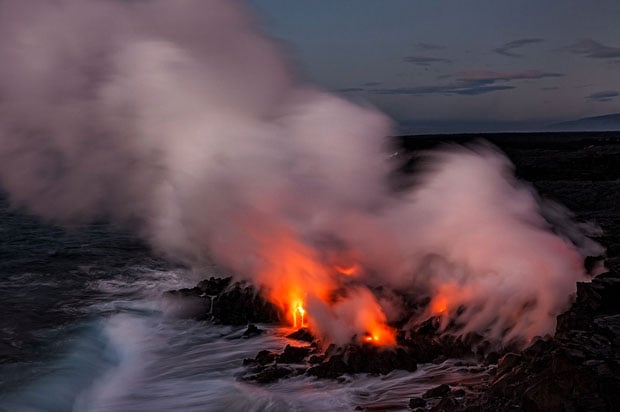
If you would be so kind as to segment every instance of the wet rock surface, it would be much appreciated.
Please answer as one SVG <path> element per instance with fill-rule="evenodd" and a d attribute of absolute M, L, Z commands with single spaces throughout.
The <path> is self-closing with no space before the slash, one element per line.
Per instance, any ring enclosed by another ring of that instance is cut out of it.
<path fill-rule="evenodd" d="M 256 325 L 252 324 L 249 324 L 247 329 L 246 330 L 242 335 L 243 338 L 249 338 L 261 335 L 265 331 L 261 329 L 259 329 Z"/>
<path fill-rule="evenodd" d="M 414 372 L 417 368 L 417 363 L 414 357 L 403 348 L 389 349 L 378 348 L 369 344 L 363 344 L 361 345 L 348 345 L 342 348 L 337 348 L 333 347 L 327 349 L 325 359 L 320 363 L 308 369 L 307 374 L 321 378 L 328 378 L 332 379 L 337 378 L 345 374 L 363 373 L 378 374 L 386 374 L 396 369 L 400 369 Z"/>
<path fill-rule="evenodd" d="M 233 282 L 231 277 L 223 278 L 212 277 L 202 281 L 195 287 L 166 292 L 165 297 L 181 299 L 195 306 L 198 305 L 198 310 L 193 311 L 193 317 L 199 320 L 210 320 L 220 324 L 233 325 L 244 325 L 250 323 L 276 323 L 280 321 L 280 314 L 276 306 L 265 300 L 254 286 L 244 282 Z M 254 337 L 257 331 L 248 331 Z"/>
<path fill-rule="evenodd" d="M 449 384 L 442 384 L 427 391 L 420 397 L 414 397 L 409 400 L 409 409 L 416 411 L 424 411 L 428 410 L 436 412 L 448 411 L 452 411 L 459 408 L 466 394 L 463 389 L 453 389 Z"/>
<path fill-rule="evenodd" d="M 277 358 L 278 362 L 283 363 L 291 364 L 292 363 L 302 363 L 306 357 L 311 351 L 311 348 L 307 347 L 299 347 L 287 345 L 284 350 Z"/>
<path fill-rule="evenodd" d="M 307 328 L 301 328 L 296 331 L 288 335 L 287 334 L 287 338 L 307 342 L 312 342 L 316 339 L 315 338 L 310 332 Z"/>
<path fill-rule="evenodd" d="M 407 331 L 401 329 L 398 339 L 398 344 L 407 350 L 408 353 L 420 363 L 440 363 L 449 358 L 479 358 L 481 361 L 485 353 L 483 351 L 477 352 L 473 349 L 480 343 L 480 338 L 474 335 L 470 335 L 463 339 L 448 335 L 442 335 L 439 331 L 439 319 L 434 317 L 427 320 Z"/>
<path fill-rule="evenodd" d="M 285 368 L 292 370 L 287 374 L 274 379 L 279 379 L 285 376 L 304 374 L 325 379 L 336 379 L 346 374 L 364 373 L 377 374 L 386 374 L 396 369 L 402 369 L 414 372 L 417 368 L 417 364 L 414 358 L 402 348 L 397 348 L 392 350 L 379 348 L 368 344 L 361 345 L 349 345 L 342 347 L 330 346 L 323 355 L 315 346 L 297 346 L 287 345 L 281 353 L 277 353 L 266 351 L 260 351 L 254 359 L 245 359 L 243 363 L 249 368 L 243 379 L 259 382 L 264 381 L 269 376 L 279 376 L 272 370 L 275 366 L 279 367 L 285 363 Z M 296 368 L 291 368 L 292 364 Z"/>
<path fill-rule="evenodd" d="M 364 373 L 379 375 L 384 375 L 396 370 L 416 371 L 418 363 L 440 363 L 449 358 L 470 358 L 482 363 L 483 355 L 474 353 L 470 342 L 452 337 L 439 335 L 437 319 L 432 318 L 412 330 L 406 335 L 405 331 L 400 331 L 399 345 L 392 348 L 385 348 L 369 343 L 353 343 L 342 346 L 331 345 L 322 349 L 319 341 L 315 340 L 309 345 L 301 346 L 287 345 L 282 352 L 260 351 L 254 359 L 247 359 L 243 362 L 249 369 L 245 379 L 258 381 L 259 376 L 262 380 L 262 369 L 267 371 L 275 364 L 297 364 L 296 374 L 303 374 L 323 379 L 338 379 L 345 375 Z M 300 329 L 286 336 L 304 342 L 309 336 L 307 330 Z"/>
<path fill-rule="evenodd" d="M 420 397 L 414 397 L 409 400 L 409 407 L 414 410 L 418 408 L 424 408 L 426 405 L 427 401 L 424 399 Z"/>
<path fill-rule="evenodd" d="M 499 360 L 496 375 L 490 380 L 488 389 L 480 398 L 467 400 L 460 406 L 461 410 L 515 410 L 538 411 L 616 411 L 620 402 L 620 312 L 617 307 L 620 296 L 620 275 L 608 273 L 595 278 L 591 283 L 579 283 L 576 300 L 571 309 L 558 317 L 558 325 L 555 338 L 538 341 L 520 353 L 508 353 Z"/>
<path fill-rule="evenodd" d="M 441 397 L 443 397 L 451 393 L 451 391 L 450 386 L 446 384 L 442 384 L 425 392 L 422 396 L 423 399 Z"/>
<path fill-rule="evenodd" d="M 263 368 L 255 370 L 255 373 L 251 373 L 246 375 L 242 378 L 244 380 L 253 381 L 257 383 L 264 384 L 272 383 L 277 381 L 280 379 L 288 377 L 296 374 L 296 370 L 290 367 L 284 366 L 274 365 L 270 365 Z"/>

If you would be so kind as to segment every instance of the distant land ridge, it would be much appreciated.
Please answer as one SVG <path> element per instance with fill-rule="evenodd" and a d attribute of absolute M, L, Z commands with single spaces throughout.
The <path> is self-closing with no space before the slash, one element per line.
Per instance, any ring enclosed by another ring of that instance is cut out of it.
<path fill-rule="evenodd" d="M 618 113 L 592 117 L 588 117 L 576 120 L 556 123 L 551 124 L 546 127 L 546 130 L 559 131 L 616 131 L 620 130 L 620 113 Z"/>

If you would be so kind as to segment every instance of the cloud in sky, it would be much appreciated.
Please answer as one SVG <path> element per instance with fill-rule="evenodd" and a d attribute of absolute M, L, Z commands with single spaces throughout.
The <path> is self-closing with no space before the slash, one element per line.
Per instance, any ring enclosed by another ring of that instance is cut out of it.
<path fill-rule="evenodd" d="M 475 70 L 471 71 L 464 71 L 459 73 L 458 80 L 477 81 L 485 83 L 492 83 L 498 81 L 527 80 L 533 80 L 554 77 L 561 77 L 565 74 L 550 72 L 542 72 L 538 70 L 529 70 L 518 72 L 502 72 L 483 70 Z"/>
<path fill-rule="evenodd" d="M 516 88 L 516 86 L 505 84 L 495 84 L 499 82 L 506 83 L 518 80 L 534 80 L 552 77 L 559 77 L 564 75 L 560 73 L 543 72 L 536 70 L 530 70 L 519 72 L 498 72 L 492 71 L 478 70 L 476 71 L 467 71 L 459 73 L 456 81 L 448 84 L 414 87 L 386 88 L 369 90 L 369 92 L 375 94 L 398 95 L 430 95 L 434 94 L 445 95 L 456 95 L 475 96 L 498 91 L 510 90 Z"/>
<path fill-rule="evenodd" d="M 520 39 L 509 42 L 493 50 L 494 52 L 505 56 L 514 57 L 522 57 L 522 54 L 515 53 L 513 50 L 520 48 L 524 46 L 543 42 L 545 39 L 537 38 L 523 38 L 525 39 Z"/>
<path fill-rule="evenodd" d="M 366 90 L 364 88 L 356 87 L 352 87 L 350 88 L 343 88 L 335 90 L 337 92 L 341 93 L 345 93 L 362 92 Z"/>
<path fill-rule="evenodd" d="M 584 57 L 602 59 L 611 59 L 620 58 L 620 47 L 608 46 L 589 38 L 581 40 L 574 44 L 567 47 L 566 49 L 572 53 L 584 55 Z"/>
<path fill-rule="evenodd" d="M 382 82 L 375 81 L 371 81 L 363 84 L 363 86 L 370 87 L 376 87 L 382 84 Z"/>
<path fill-rule="evenodd" d="M 417 43 L 416 46 L 418 49 L 427 50 L 439 50 L 444 49 L 447 47 L 445 46 L 436 44 L 420 42 L 421 43 Z"/>
<path fill-rule="evenodd" d="M 617 97 L 620 96 L 620 92 L 611 90 L 607 90 L 609 91 L 604 91 L 593 93 L 585 98 L 592 101 L 601 102 L 607 102 L 611 101 Z"/>
<path fill-rule="evenodd" d="M 428 66 L 433 63 L 451 63 L 451 60 L 444 58 L 433 57 L 423 56 L 407 56 L 403 58 L 403 62 L 410 63 L 421 66 Z"/>
<path fill-rule="evenodd" d="M 374 94 L 397 95 L 429 95 L 433 94 L 446 95 L 463 95 L 472 96 L 484 94 L 496 91 L 514 89 L 514 86 L 503 85 L 493 86 L 487 86 L 475 84 L 469 84 L 464 82 L 463 82 L 444 85 L 428 86 L 405 88 L 377 89 L 369 91 Z"/>

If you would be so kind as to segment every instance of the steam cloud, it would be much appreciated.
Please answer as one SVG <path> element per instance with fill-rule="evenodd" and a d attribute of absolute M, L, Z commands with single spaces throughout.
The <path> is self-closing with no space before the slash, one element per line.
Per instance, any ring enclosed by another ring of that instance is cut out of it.
<path fill-rule="evenodd" d="M 264 287 L 275 301 L 301 285 L 312 317 L 311 326 L 329 340 L 341 343 L 365 332 L 370 318 L 380 322 L 403 315 L 398 301 L 376 299 L 367 286 L 379 284 L 401 291 L 428 293 L 434 303 L 452 314 L 459 307 L 460 334 L 475 330 L 496 342 L 530 338 L 554 331 L 554 317 L 567 306 L 576 281 L 585 280 L 580 256 L 573 245 L 554 234 L 542 216 L 534 193 L 513 178 L 508 160 L 490 147 L 448 148 L 428 155 L 428 165 L 415 187 L 402 198 L 390 194 L 385 183 L 391 167 L 383 150 L 391 122 L 382 114 L 323 92 L 297 79 L 275 43 L 262 36 L 242 4 L 232 0 L 128 1 L 34 1 L 0 2 L 0 183 L 15 204 L 54 222 L 73 223 L 103 217 L 133 227 L 159 251 L 196 265 L 209 258 Z M 333 271 L 333 265 L 353 263 L 364 269 L 350 280 Z M 332 303 L 325 296 L 344 286 L 346 291 Z"/>

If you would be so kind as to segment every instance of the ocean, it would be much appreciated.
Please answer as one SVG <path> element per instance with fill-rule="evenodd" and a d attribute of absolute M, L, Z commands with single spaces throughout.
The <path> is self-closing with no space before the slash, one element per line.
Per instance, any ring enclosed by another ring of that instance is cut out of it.
<path fill-rule="evenodd" d="M 480 379 L 485 374 L 476 364 L 453 360 L 438 364 L 421 365 L 416 372 L 395 371 L 385 376 L 355 375 L 336 381 L 302 376 L 267 385 L 248 383 L 240 379 L 244 372 L 243 359 L 254 357 L 259 350 L 281 350 L 290 340 L 285 337 L 290 329 L 260 324 L 268 333 L 249 339 L 240 337 L 246 328 L 217 325 L 175 317 L 162 296 L 163 291 L 192 286 L 201 278 L 220 275 L 215 268 L 197 272 L 169 262 L 155 255 L 138 238 L 104 223 L 66 229 L 43 223 L 28 215 L 11 209 L 5 197 L 0 208 L 0 301 L 3 307 L 0 322 L 0 410 L 8 412 L 35 411 L 57 412 L 72 411 L 316 411 L 351 410 L 362 405 L 368 410 L 408 410 L 408 400 L 441 383 Z"/>

